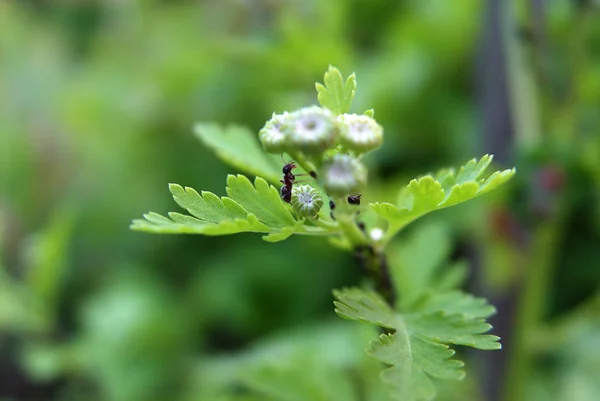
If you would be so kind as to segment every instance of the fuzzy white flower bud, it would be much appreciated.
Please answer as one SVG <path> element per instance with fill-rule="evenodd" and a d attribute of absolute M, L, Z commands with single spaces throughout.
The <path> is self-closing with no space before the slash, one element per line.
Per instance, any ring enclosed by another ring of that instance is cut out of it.
<path fill-rule="evenodd" d="M 338 124 L 334 116 L 329 110 L 315 106 L 304 108 L 289 114 L 289 118 L 286 120 L 283 128 L 288 142 L 295 150 L 307 153 L 319 153 L 334 145 L 338 135 Z"/>
<path fill-rule="evenodd" d="M 383 139 L 383 128 L 372 118 L 366 115 L 345 114 L 338 117 L 340 124 L 340 135 L 341 141 L 347 148 L 360 153 L 364 153 L 376 149 L 381 146 Z"/>
<path fill-rule="evenodd" d="M 345 196 L 350 193 L 358 193 L 362 192 L 362 188 L 366 185 L 367 177 L 367 170 L 360 160 L 354 157 L 342 154 L 338 154 L 325 164 L 323 170 L 322 176 L 323 185 L 328 192 L 333 195 Z"/>
<path fill-rule="evenodd" d="M 318 213 L 323 205 L 323 201 L 319 191 L 308 185 L 297 185 L 293 187 L 292 192 L 291 204 L 294 210 L 299 216 L 308 217 L 315 217 Z"/>
<path fill-rule="evenodd" d="M 283 125 L 288 118 L 290 114 L 286 112 L 282 114 L 278 115 L 274 113 L 272 117 L 259 132 L 259 138 L 264 150 L 270 153 L 282 153 L 288 149 L 288 141 L 283 129 Z"/>

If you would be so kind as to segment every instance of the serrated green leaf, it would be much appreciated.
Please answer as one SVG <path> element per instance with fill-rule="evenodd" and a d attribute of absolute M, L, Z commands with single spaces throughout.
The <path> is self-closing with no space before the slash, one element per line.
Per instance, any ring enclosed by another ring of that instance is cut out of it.
<path fill-rule="evenodd" d="M 436 208 L 439 203 L 443 201 L 444 197 L 444 192 L 440 183 L 430 176 L 426 176 L 417 180 L 415 179 L 410 182 L 408 186 L 409 192 L 412 196 L 413 201 L 411 211 L 418 213 L 425 212 Z"/>
<path fill-rule="evenodd" d="M 144 219 L 135 219 L 131 224 L 130 228 L 137 231 L 142 231 L 151 233 L 168 234 L 200 234 L 212 236 L 217 235 L 225 235 L 243 232 L 268 232 L 270 229 L 258 221 L 254 215 L 248 215 L 246 219 L 224 220 L 216 224 L 203 221 L 193 217 L 173 212 L 168 213 L 170 218 L 151 212 L 143 215 Z"/>
<path fill-rule="evenodd" d="M 433 383 L 426 372 L 426 368 L 434 377 L 441 376 L 445 378 L 455 378 L 452 374 L 460 369 L 461 365 L 447 361 L 454 353 L 444 345 L 427 342 L 417 337 L 411 342 L 405 341 L 407 335 L 406 331 L 391 335 L 382 334 L 378 341 L 372 341 L 367 351 L 367 355 L 392 366 L 381 373 L 381 381 L 393 387 L 392 395 L 393 399 L 402 401 L 423 400 L 430 400 L 434 398 L 436 393 Z M 431 352 L 436 358 L 435 363 L 431 363 L 430 358 L 419 358 L 415 356 L 424 355 Z M 455 374 L 457 379 L 463 378 L 464 374 Z M 419 368 L 413 368 L 413 364 L 419 366 Z"/>
<path fill-rule="evenodd" d="M 191 215 L 186 215 L 174 212 L 169 212 L 167 217 L 151 212 L 144 215 L 144 219 L 137 219 L 132 222 L 131 229 L 153 233 L 223 235 L 245 232 L 255 232 L 268 234 L 262 238 L 269 242 L 275 242 L 283 240 L 295 233 L 314 234 L 321 234 L 325 231 L 317 227 L 304 227 L 304 219 L 296 220 L 290 211 L 290 207 L 281 200 L 278 190 L 258 176 L 253 185 L 247 177 L 240 175 L 235 176 L 229 175 L 227 181 L 228 185 L 227 190 L 229 197 L 219 197 L 212 193 L 205 191 L 199 193 L 192 188 L 181 186 L 177 184 L 170 184 L 169 188 L 177 204 L 188 211 Z"/>
<path fill-rule="evenodd" d="M 218 157 L 224 162 L 234 167 L 240 171 L 248 173 L 255 176 L 260 176 L 272 183 L 277 184 L 282 176 L 281 169 L 282 163 L 278 157 L 264 152 L 257 139 L 257 135 L 245 127 L 234 125 L 230 125 L 223 127 L 213 123 L 197 123 L 194 128 L 195 135 L 208 147 L 213 150 Z"/>
<path fill-rule="evenodd" d="M 217 223 L 229 219 L 245 219 L 248 213 L 247 211 L 234 201 L 228 198 L 221 198 L 210 192 L 206 191 L 202 191 L 202 195 L 192 188 L 188 187 L 184 188 L 177 184 L 169 184 L 169 189 L 176 203 L 198 219 L 208 222 Z"/>
<path fill-rule="evenodd" d="M 433 399 L 435 391 L 431 377 L 442 379 L 460 379 L 464 376 L 463 363 L 453 358 L 455 352 L 450 348 L 450 344 L 463 345 L 486 350 L 499 349 L 498 337 L 486 334 L 492 327 L 484 320 L 496 311 L 484 300 L 456 291 L 428 296 L 417 306 L 402 313 L 395 312 L 378 293 L 354 288 L 334 291 L 336 312 L 342 318 L 366 322 L 395 331 L 391 334 L 384 334 L 370 344 L 367 353 L 374 358 L 392 366 L 381 373 L 381 380 L 393 386 L 393 398 L 404 401 Z"/>
<path fill-rule="evenodd" d="M 512 177 L 516 171 L 514 168 L 512 169 L 502 171 L 498 171 L 494 173 L 485 181 L 480 183 L 480 187 L 477 195 L 481 195 L 489 192 L 493 190 L 502 185 Z"/>
<path fill-rule="evenodd" d="M 375 212 L 388 222 L 389 226 L 384 239 L 388 241 L 400 230 L 414 220 L 430 212 L 458 204 L 470 200 L 487 193 L 505 183 L 515 174 L 515 168 L 496 172 L 486 179 L 480 179 L 491 162 L 493 155 L 485 155 L 479 161 L 472 159 L 459 169 L 457 174 L 451 169 L 442 170 L 434 176 L 428 175 L 411 181 L 399 197 L 398 205 L 387 203 L 374 203 L 369 205 Z"/>
<path fill-rule="evenodd" d="M 465 165 L 461 167 L 456 177 L 456 182 L 460 184 L 472 181 L 477 181 L 489 166 L 491 164 L 493 157 L 492 155 L 484 155 L 479 161 L 479 162 L 475 159 L 468 161 Z"/>
<path fill-rule="evenodd" d="M 337 68 L 330 66 L 324 77 L 324 85 L 316 82 L 316 87 L 318 95 L 318 100 L 321 105 L 336 114 L 343 114 L 348 112 L 354 97 L 356 89 L 356 78 L 354 73 L 349 76 L 344 83 L 342 75 Z"/>
<path fill-rule="evenodd" d="M 253 185 L 248 178 L 242 175 L 229 175 L 227 178 L 227 194 L 234 199 L 247 211 L 256 215 L 259 220 L 270 227 L 277 228 L 294 226 L 296 221 L 292 215 L 290 209 L 282 200 L 278 190 L 270 185 L 261 177 L 257 177 Z"/>
<path fill-rule="evenodd" d="M 295 233 L 300 231 L 301 227 L 304 223 L 304 219 L 297 222 L 295 226 L 291 227 L 282 227 L 281 231 L 269 233 L 268 235 L 262 237 L 262 239 L 268 242 L 278 242 L 282 241 L 286 239 Z"/>
<path fill-rule="evenodd" d="M 457 288 L 465 282 L 468 274 L 468 265 L 463 261 L 459 261 L 445 267 L 444 270 L 436 274 L 432 281 L 432 288 L 434 288 L 438 291 L 446 291 Z"/>
<path fill-rule="evenodd" d="M 403 237 L 401 241 L 394 242 L 389 248 L 388 258 L 391 275 L 395 290 L 396 288 L 398 307 L 402 308 L 409 307 L 425 293 L 438 290 L 433 283 L 434 279 L 440 275 L 441 268 L 451 253 L 450 234 L 444 225 L 433 223 L 419 226 L 409 237 Z"/>

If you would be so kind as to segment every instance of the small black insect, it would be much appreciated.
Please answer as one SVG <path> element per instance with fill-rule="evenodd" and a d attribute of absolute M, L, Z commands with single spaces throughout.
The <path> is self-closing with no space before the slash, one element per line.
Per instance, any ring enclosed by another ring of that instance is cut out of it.
<path fill-rule="evenodd" d="M 293 162 L 289 162 L 283 166 L 282 171 L 284 175 L 283 180 L 279 180 L 285 185 L 280 189 L 281 199 L 290 204 L 292 195 L 292 188 L 295 180 L 295 176 L 291 171 L 298 166 Z"/>
<path fill-rule="evenodd" d="M 331 198 L 329 201 L 330 212 L 330 216 L 332 220 L 335 220 L 334 213 L 333 215 L 333 210 L 334 210 L 336 206 L 333 200 Z"/>
<path fill-rule="evenodd" d="M 356 205 L 360 205 L 361 194 L 357 194 L 359 195 L 349 195 L 347 198 L 349 204 Z"/>
<path fill-rule="evenodd" d="M 312 178 L 316 179 L 317 177 L 317 173 L 314 171 L 310 171 L 309 174 Z"/>

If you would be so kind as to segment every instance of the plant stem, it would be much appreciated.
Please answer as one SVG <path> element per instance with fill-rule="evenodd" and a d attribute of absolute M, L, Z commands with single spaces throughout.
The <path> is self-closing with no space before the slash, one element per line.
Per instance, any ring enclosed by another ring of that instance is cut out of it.
<path fill-rule="evenodd" d="M 359 246 L 354 248 L 354 257 L 359 265 L 373 280 L 379 293 L 381 294 L 390 306 L 394 307 L 396 299 L 396 295 L 393 286 L 386 255 L 382 250 L 377 249 L 370 245 L 365 246 Z"/>
<path fill-rule="evenodd" d="M 342 219 L 338 219 L 338 224 L 344 234 L 348 239 L 353 246 L 353 247 L 357 247 L 369 245 L 369 241 L 367 238 L 357 225 L 355 221 L 351 220 Z"/>
<path fill-rule="evenodd" d="M 293 152 L 295 153 L 290 153 L 290 155 L 294 160 L 304 171 L 308 173 L 315 172 L 317 171 L 317 168 L 314 163 L 306 158 L 303 153 L 297 152 Z"/>
<path fill-rule="evenodd" d="M 527 272 L 523 276 L 521 295 L 517 307 L 517 313 L 513 330 L 514 336 L 508 357 L 506 387 L 504 397 L 505 401 L 521 401 L 527 399 L 526 386 L 531 377 L 535 355 L 530 346 L 537 328 L 542 321 L 550 287 L 550 283 L 558 246 L 558 242 L 561 230 L 560 213 L 553 219 L 543 223 L 531 233 L 533 241 L 531 245 L 527 266 Z"/>
<path fill-rule="evenodd" d="M 339 224 L 335 222 L 326 221 L 322 219 L 318 218 L 309 220 L 316 226 L 332 231 L 330 230 L 339 230 Z"/>
<path fill-rule="evenodd" d="M 500 0 L 501 26 L 506 60 L 508 92 L 510 97 L 509 102 L 511 109 L 516 148 L 522 151 L 530 149 L 535 149 L 540 145 L 542 138 L 540 110 L 540 102 L 539 89 L 536 85 L 534 73 L 526 61 L 526 54 L 515 33 L 519 30 L 517 12 L 517 5 L 515 0 Z"/>

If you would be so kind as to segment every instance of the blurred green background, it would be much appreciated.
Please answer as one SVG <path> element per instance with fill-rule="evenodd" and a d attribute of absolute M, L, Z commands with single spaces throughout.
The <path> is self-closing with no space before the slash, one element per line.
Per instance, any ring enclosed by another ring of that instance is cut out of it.
<path fill-rule="evenodd" d="M 7 0 L 0 2 L 0 400 L 386 400 L 385 389 L 377 381 L 378 366 L 364 357 L 365 333 L 357 325 L 339 320 L 333 313 L 331 288 L 360 283 L 360 273 L 351 257 L 314 238 L 293 238 L 281 244 L 266 244 L 256 234 L 227 237 L 155 236 L 128 231 L 129 221 L 150 210 L 161 212 L 176 209 L 166 185 L 173 182 L 223 194 L 226 174 L 235 173 L 195 139 L 190 130 L 196 121 L 242 124 L 257 132 L 272 113 L 316 103 L 315 85 L 330 64 L 358 75 L 358 90 L 353 111 L 373 108 L 386 133 L 386 146 L 369 159 L 372 188 L 365 200 L 393 200 L 398 189 L 412 176 L 493 152 L 499 167 L 518 166 L 517 178 L 498 194 L 426 219 L 409 230 L 401 241 L 434 240 L 447 262 L 465 260 L 469 267 L 468 289 L 498 305 L 494 332 L 504 337 L 504 351 L 460 355 L 470 361 L 467 381 L 442 386 L 439 400 L 600 400 L 600 143 L 600 13 L 597 2 L 580 0 L 427 0 L 369 0 L 43 1 Z M 349 396 L 356 376 L 375 389 Z M 406 263 L 419 267 L 420 255 L 408 252 Z"/>

